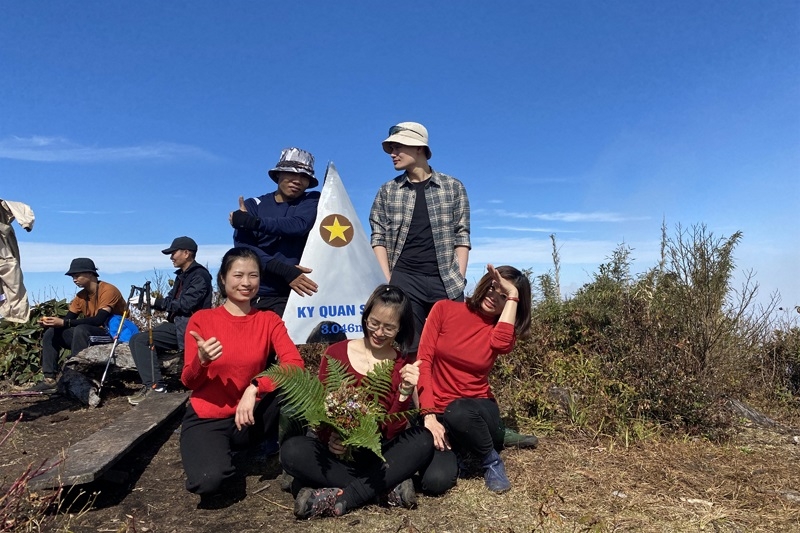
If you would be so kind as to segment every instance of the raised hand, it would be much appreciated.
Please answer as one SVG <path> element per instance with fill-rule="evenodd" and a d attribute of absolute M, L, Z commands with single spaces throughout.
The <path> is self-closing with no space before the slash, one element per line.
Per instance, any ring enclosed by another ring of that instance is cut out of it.
<path fill-rule="evenodd" d="M 502 277 L 492 264 L 487 264 L 487 271 L 492 276 L 493 282 L 493 287 L 499 289 L 505 296 L 518 297 L 518 289 L 512 282 Z"/>
<path fill-rule="evenodd" d="M 418 360 L 412 364 L 408 364 L 403 366 L 400 371 L 400 375 L 403 380 L 401 386 L 402 389 L 410 389 L 418 385 L 420 360 Z"/>
<path fill-rule="evenodd" d="M 198 356 L 201 366 L 207 366 L 212 362 L 222 356 L 222 345 L 214 336 L 205 341 L 196 331 L 190 331 L 190 333 L 197 343 L 198 351 Z"/>
<path fill-rule="evenodd" d="M 289 283 L 290 288 L 302 297 L 307 296 L 305 295 L 311 296 L 318 291 L 318 285 L 312 280 L 304 275 L 312 272 L 312 269 L 298 265 L 294 267 L 301 271 L 300 275 Z"/>
<path fill-rule="evenodd" d="M 248 214 L 245 204 L 244 198 L 241 195 L 238 200 L 239 202 L 239 209 L 230 213 L 229 216 L 229 224 L 236 229 L 244 229 L 252 231 L 258 227 L 258 220 L 255 216 Z"/>

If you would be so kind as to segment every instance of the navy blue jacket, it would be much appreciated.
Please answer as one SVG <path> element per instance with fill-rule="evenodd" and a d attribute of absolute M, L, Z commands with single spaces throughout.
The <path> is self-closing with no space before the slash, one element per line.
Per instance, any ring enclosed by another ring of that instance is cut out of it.
<path fill-rule="evenodd" d="M 249 214 L 258 218 L 259 226 L 254 230 L 235 229 L 233 238 L 235 246 L 242 246 L 254 250 L 261 260 L 262 270 L 258 296 L 277 297 L 288 297 L 291 290 L 289 284 L 302 273 L 296 267 L 300 262 L 308 235 L 314 226 L 320 194 L 318 191 L 311 191 L 290 202 L 276 202 L 273 193 L 245 200 L 245 206 Z"/>
<path fill-rule="evenodd" d="M 211 308 L 212 304 L 213 290 L 210 272 L 204 267 L 195 261 L 184 271 L 180 269 L 175 271 L 176 277 L 172 287 L 165 298 L 157 298 L 153 305 L 155 309 L 167 312 L 168 321 L 175 323 L 179 348 L 183 350 L 185 330 L 190 316 L 195 312 L 201 309 Z"/>

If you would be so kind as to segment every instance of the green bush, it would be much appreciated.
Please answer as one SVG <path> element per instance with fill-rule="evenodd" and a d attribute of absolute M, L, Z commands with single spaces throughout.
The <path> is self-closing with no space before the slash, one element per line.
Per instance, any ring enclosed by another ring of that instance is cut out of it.
<path fill-rule="evenodd" d="M 678 227 L 674 238 L 662 231 L 662 258 L 658 265 L 637 276 L 631 274 L 631 250 L 623 245 L 617 248 L 590 281 L 566 301 L 553 296 L 554 279 L 550 274 L 537 277 L 534 284 L 542 296 L 534 301 L 532 338 L 516 347 L 513 353 L 498 360 L 492 380 L 501 404 L 517 422 L 532 425 L 581 428 L 597 434 L 639 438 L 664 429 L 722 438 L 734 422 L 724 407 L 727 398 L 770 397 L 800 386 L 800 329 L 772 330 L 773 303 L 764 308 L 753 304 L 758 287 L 748 274 L 741 288 L 732 287 L 735 270 L 733 251 L 741 239 L 741 232 L 726 238 L 716 237 L 700 224 L 689 229 Z"/>
<path fill-rule="evenodd" d="M 65 299 L 58 300 L 52 299 L 35 306 L 31 309 L 29 321 L 24 324 L 13 323 L 8 321 L 0 321 L 0 372 L 6 378 L 15 383 L 25 383 L 41 377 L 41 343 L 44 330 L 38 323 L 39 319 L 45 316 L 65 316 L 68 310 L 68 305 Z"/>

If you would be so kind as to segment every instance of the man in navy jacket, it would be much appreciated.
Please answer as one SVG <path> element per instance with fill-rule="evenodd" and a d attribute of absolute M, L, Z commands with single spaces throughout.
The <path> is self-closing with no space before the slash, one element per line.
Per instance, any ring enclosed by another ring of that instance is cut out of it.
<path fill-rule="evenodd" d="M 234 230 L 234 245 L 247 247 L 257 252 L 262 264 L 261 280 L 258 294 L 251 304 L 258 309 L 269 309 L 282 316 L 291 290 L 302 296 L 310 296 L 317 292 L 318 285 L 307 276 L 312 270 L 299 265 L 309 232 L 314 226 L 320 193 L 316 191 L 306 193 L 306 189 L 317 187 L 318 181 L 314 175 L 314 159 L 311 153 L 294 147 L 283 149 L 277 166 L 269 171 L 269 176 L 278 186 L 276 191 L 255 198 L 239 199 L 239 210 L 230 213 L 229 220 Z"/>

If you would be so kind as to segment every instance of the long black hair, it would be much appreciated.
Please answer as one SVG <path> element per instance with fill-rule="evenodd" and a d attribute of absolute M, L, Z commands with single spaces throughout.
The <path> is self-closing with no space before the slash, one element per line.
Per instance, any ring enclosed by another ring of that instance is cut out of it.
<path fill-rule="evenodd" d="M 260 274 L 262 268 L 260 260 L 257 254 L 251 249 L 243 247 L 234 247 L 226 252 L 222 259 L 220 268 L 217 277 L 217 285 L 222 296 L 226 295 L 224 280 L 232 265 L 236 260 L 243 259 L 253 260 L 255 263 Z"/>
<path fill-rule="evenodd" d="M 504 265 L 495 268 L 501 277 L 513 283 L 517 289 L 519 299 L 515 319 L 515 333 L 518 338 L 526 338 L 530 332 L 531 320 L 532 296 L 529 278 L 513 266 Z M 466 298 L 466 303 L 469 309 L 474 312 L 479 312 L 481 303 L 488 293 L 492 286 L 493 278 L 491 274 L 487 273 L 480 280 L 476 286 L 472 296 Z"/>
<path fill-rule="evenodd" d="M 399 315 L 399 327 L 395 340 L 401 352 L 405 353 L 408 349 L 413 341 L 415 329 L 414 320 L 411 304 L 409 299 L 402 289 L 393 285 L 386 284 L 382 284 L 375 289 L 367 301 L 364 308 L 362 316 L 362 327 L 365 337 L 368 335 L 367 320 L 376 304 L 378 303 L 396 308 Z"/>

